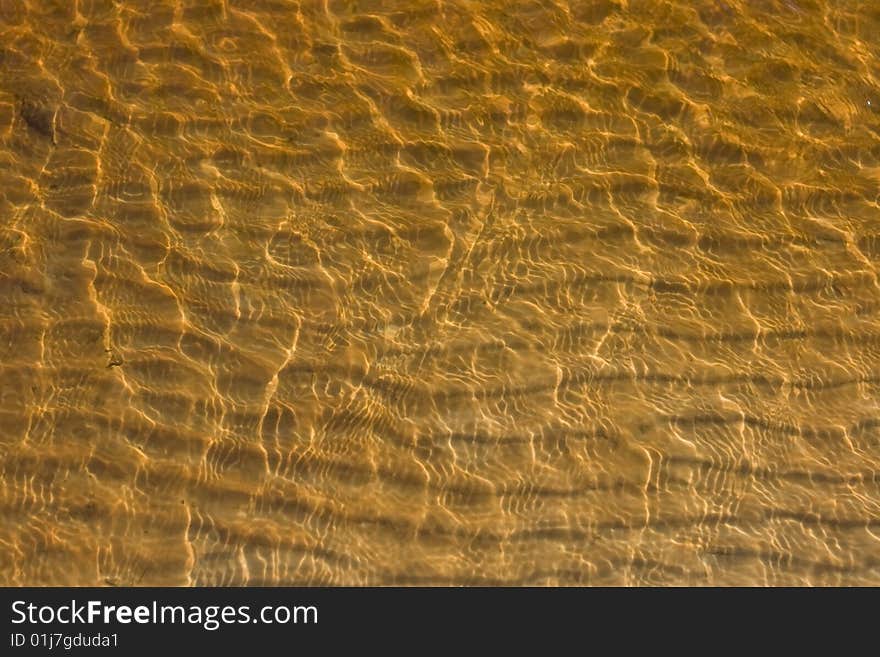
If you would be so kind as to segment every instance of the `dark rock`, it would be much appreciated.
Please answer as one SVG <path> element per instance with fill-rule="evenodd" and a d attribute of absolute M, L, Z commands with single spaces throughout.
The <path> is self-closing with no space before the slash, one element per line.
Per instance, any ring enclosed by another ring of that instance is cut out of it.
<path fill-rule="evenodd" d="M 57 112 L 57 107 L 44 105 L 32 100 L 22 100 L 20 106 L 19 112 L 22 119 L 29 128 L 43 137 L 47 138 L 54 144 L 56 144 L 55 131 L 55 119 Z"/>

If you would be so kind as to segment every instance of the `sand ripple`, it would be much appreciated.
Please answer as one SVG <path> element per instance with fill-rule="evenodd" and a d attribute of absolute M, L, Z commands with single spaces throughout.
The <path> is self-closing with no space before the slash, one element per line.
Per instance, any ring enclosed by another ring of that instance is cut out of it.
<path fill-rule="evenodd" d="M 375 1 L 27 2 L 0 5 L 0 584 L 26 584 L 880 584 L 880 229 L 877 186 L 880 179 L 880 13 L 870 2 L 802 0 L 582 0 L 577 2 Z"/>

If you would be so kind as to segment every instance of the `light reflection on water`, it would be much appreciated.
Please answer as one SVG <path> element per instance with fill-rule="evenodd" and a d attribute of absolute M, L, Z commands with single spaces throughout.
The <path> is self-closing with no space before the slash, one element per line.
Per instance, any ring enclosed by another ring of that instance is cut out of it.
<path fill-rule="evenodd" d="M 870 3 L 793 0 L 516 2 L 31 2 L 0 4 L 0 510 L 0 584 L 880 584 L 878 365 L 880 357 L 878 76 L 880 11 Z"/>

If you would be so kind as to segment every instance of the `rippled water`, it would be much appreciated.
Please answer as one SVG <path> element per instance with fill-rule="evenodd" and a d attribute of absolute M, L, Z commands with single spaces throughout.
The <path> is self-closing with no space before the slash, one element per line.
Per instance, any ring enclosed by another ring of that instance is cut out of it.
<path fill-rule="evenodd" d="M 867 1 L 765 0 L 406 1 L 4 1 L 0 10 L 0 584 L 880 584 L 880 207 L 880 5 Z"/>

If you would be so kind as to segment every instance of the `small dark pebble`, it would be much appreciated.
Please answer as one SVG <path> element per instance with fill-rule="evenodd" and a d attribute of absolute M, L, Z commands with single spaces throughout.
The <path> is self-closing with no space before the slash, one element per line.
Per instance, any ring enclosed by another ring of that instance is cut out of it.
<path fill-rule="evenodd" d="M 30 100 L 21 101 L 19 113 L 21 117 L 30 129 L 51 141 L 53 145 L 56 144 L 55 131 L 55 119 L 57 108 L 45 106 Z"/>

